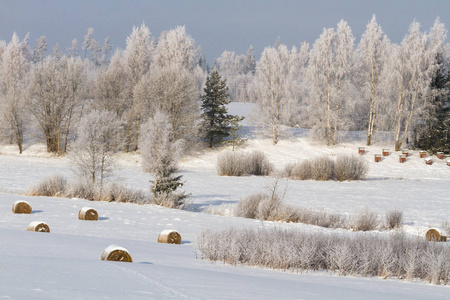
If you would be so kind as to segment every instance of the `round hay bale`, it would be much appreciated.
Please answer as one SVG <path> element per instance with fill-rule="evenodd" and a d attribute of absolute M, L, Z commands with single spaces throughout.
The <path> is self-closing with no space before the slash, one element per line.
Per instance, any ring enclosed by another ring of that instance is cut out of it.
<path fill-rule="evenodd" d="M 32 210 L 32 209 L 29 203 L 25 201 L 20 200 L 13 203 L 12 208 L 13 213 L 22 214 L 31 214 Z"/>
<path fill-rule="evenodd" d="M 159 235 L 157 241 L 160 243 L 180 244 L 181 244 L 182 240 L 181 241 L 181 236 L 177 231 L 173 230 L 163 230 Z"/>
<path fill-rule="evenodd" d="M 78 218 L 81 220 L 98 220 L 98 215 L 97 211 L 94 208 L 84 207 L 78 212 Z"/>
<path fill-rule="evenodd" d="M 426 233 L 426 240 L 429 241 L 446 242 L 447 238 L 447 236 L 442 235 L 440 230 L 436 228 L 431 228 L 433 229 L 429 229 Z"/>
<path fill-rule="evenodd" d="M 101 256 L 101 260 L 109 261 L 128 262 L 132 263 L 132 258 L 130 254 L 127 249 L 124 248 L 116 245 L 110 245 L 102 252 Z"/>
<path fill-rule="evenodd" d="M 33 221 L 27 226 L 27 230 L 29 231 L 42 232 L 46 232 L 50 233 L 50 229 L 47 223 L 39 221 Z"/>

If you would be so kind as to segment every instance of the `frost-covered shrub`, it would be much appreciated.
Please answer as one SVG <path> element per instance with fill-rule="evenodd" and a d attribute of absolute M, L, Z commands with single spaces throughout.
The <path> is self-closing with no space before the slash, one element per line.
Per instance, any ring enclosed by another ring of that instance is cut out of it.
<path fill-rule="evenodd" d="M 253 194 L 239 201 L 235 212 L 237 217 L 242 217 L 246 218 L 257 219 L 258 217 L 258 208 L 261 201 L 265 198 L 267 198 L 267 195 L 262 193 L 256 193 L 258 194 Z"/>
<path fill-rule="evenodd" d="M 354 218 L 352 226 L 354 230 L 359 231 L 366 231 L 375 230 L 377 227 L 379 223 L 377 213 L 368 209 L 369 208 L 365 208 L 361 210 L 354 216 Z"/>
<path fill-rule="evenodd" d="M 260 151 L 253 151 L 248 153 L 235 151 L 228 151 L 222 153 L 218 155 L 216 166 L 219 176 L 232 176 L 255 175 L 261 175 L 265 176 L 270 174 L 274 168 L 264 153 Z"/>
<path fill-rule="evenodd" d="M 310 160 L 304 160 L 304 161 L 291 164 L 287 165 L 285 169 L 285 173 L 287 177 L 295 180 L 308 180 L 312 178 L 312 164 Z"/>
<path fill-rule="evenodd" d="M 359 180 L 364 179 L 368 171 L 368 166 L 366 161 L 362 157 L 353 155 L 339 155 L 336 160 L 335 167 L 335 176 L 338 181 L 353 180 Z"/>
<path fill-rule="evenodd" d="M 143 191 L 135 190 L 119 184 L 111 182 L 103 186 L 93 183 L 89 180 L 83 180 L 79 179 L 73 182 L 68 182 L 64 177 L 58 176 L 52 176 L 44 180 L 27 191 L 27 195 L 56 197 L 75 198 L 81 198 L 93 201 L 123 202 L 140 204 L 149 203 L 149 197 Z"/>
<path fill-rule="evenodd" d="M 281 197 L 276 193 L 257 193 L 240 200 L 237 205 L 235 212 L 235 216 L 263 220 L 310 224 L 330 228 L 349 228 L 347 217 L 343 215 L 316 211 L 308 209 L 293 206 L 283 203 Z"/>
<path fill-rule="evenodd" d="M 262 151 L 256 150 L 251 152 L 244 155 L 246 163 L 246 174 L 255 175 L 267 176 L 268 175 L 272 172 L 274 168 L 272 164 L 270 162 L 267 156 Z"/>
<path fill-rule="evenodd" d="M 99 201 L 116 202 L 123 202 L 130 203 L 143 204 L 150 203 L 150 199 L 146 193 L 140 190 L 135 190 L 127 187 L 123 185 L 112 182 L 110 182 L 100 190 L 97 189 L 97 195 L 95 200 Z"/>
<path fill-rule="evenodd" d="M 218 155 L 216 166 L 219 176 L 243 176 L 246 172 L 246 165 L 245 156 L 240 152 L 234 152 L 228 151 L 222 153 Z"/>
<path fill-rule="evenodd" d="M 234 265 L 240 264 L 260 267 L 295 271 L 304 270 L 327 270 L 341 275 L 380 276 L 384 278 L 391 277 L 409 280 L 417 278 L 436 284 L 448 283 L 450 272 L 450 248 L 443 244 L 425 242 L 423 238 L 413 238 L 405 234 L 398 233 L 387 236 L 376 234 L 355 234 L 351 236 L 317 232 L 313 233 L 275 228 L 245 229 L 230 228 L 222 231 L 215 231 L 207 230 L 200 233 L 197 237 L 196 245 L 202 259 L 220 261 Z"/>
<path fill-rule="evenodd" d="M 388 210 L 386 213 L 385 219 L 386 225 L 387 228 L 392 229 L 401 227 L 401 225 L 403 221 L 403 212 L 399 210 L 395 209 L 391 210 Z"/>
<path fill-rule="evenodd" d="M 311 164 L 311 175 L 312 179 L 320 181 L 332 180 L 335 176 L 335 162 L 331 159 L 327 157 L 320 157 L 315 159 L 314 159 Z"/>
<path fill-rule="evenodd" d="M 37 185 L 33 186 L 26 191 L 26 195 L 31 196 L 37 196 L 58 197 L 64 197 L 65 192 L 67 188 L 68 182 L 67 184 L 67 179 L 62 176 L 58 175 L 54 175 L 40 181 Z"/>
<path fill-rule="evenodd" d="M 166 207 L 171 208 L 183 209 L 186 208 L 186 199 L 189 195 L 182 193 L 170 193 L 162 192 L 164 193 L 159 193 L 154 195 L 152 202 L 154 204 Z"/>

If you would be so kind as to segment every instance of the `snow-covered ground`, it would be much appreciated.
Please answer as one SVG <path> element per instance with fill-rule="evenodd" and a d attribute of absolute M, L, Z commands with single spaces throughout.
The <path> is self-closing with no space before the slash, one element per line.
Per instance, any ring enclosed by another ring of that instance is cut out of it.
<path fill-rule="evenodd" d="M 235 227 L 279 226 L 309 231 L 330 230 L 318 227 L 300 224 L 285 224 L 230 217 L 214 216 L 202 212 L 206 207 L 238 202 L 245 195 L 265 190 L 274 183 L 275 178 L 250 176 L 238 177 L 218 177 L 215 167 L 216 157 L 222 150 L 208 150 L 185 159 L 180 165 L 185 183 L 184 189 L 191 195 L 192 206 L 189 211 L 174 210 L 151 205 L 94 202 L 78 199 L 65 199 L 41 197 L 28 197 L 20 195 L 31 185 L 52 174 L 60 174 L 72 179 L 69 159 L 49 156 L 42 145 L 32 145 L 20 156 L 12 146 L 0 146 L 0 298 L 13 299 L 302 299 L 448 299 L 449 287 L 430 285 L 423 282 L 409 282 L 393 279 L 342 277 L 324 272 L 292 273 L 249 267 L 235 267 L 198 259 L 195 249 L 195 239 L 198 233 L 207 228 L 218 229 Z M 285 201 L 293 205 L 352 215 L 360 208 L 367 207 L 383 216 L 387 209 L 398 208 L 404 212 L 404 230 L 411 235 L 422 235 L 430 226 L 439 226 L 443 221 L 450 220 L 450 167 L 442 160 L 434 159 L 434 165 L 427 165 L 415 150 L 403 165 L 398 162 L 398 153 L 393 152 L 379 163 L 373 162 L 373 155 L 393 146 L 386 138 L 380 138 L 363 157 L 368 161 L 370 168 L 367 180 L 351 182 L 281 181 L 282 189 L 287 185 Z M 292 136 L 273 147 L 270 139 L 252 138 L 243 147 L 244 151 L 257 149 L 266 153 L 273 164 L 280 169 L 288 163 L 323 155 L 334 156 L 343 153 L 357 153 L 358 146 L 364 146 L 362 134 L 331 148 L 310 140 L 303 129 L 290 129 Z M 130 187 L 147 190 L 151 176 L 141 171 L 139 155 L 120 155 L 117 170 L 113 179 L 125 183 Z M 101 252 L 112 243 L 127 248 L 133 258 L 133 264 L 100 261 Z M 183 245 L 158 244 L 155 239 L 163 229 L 176 229 L 182 235 Z M 17 200 L 27 200 L 33 208 L 32 215 L 19 215 L 11 213 L 11 206 Z M 77 218 L 78 211 L 85 205 L 97 209 L 100 221 L 82 221 Z M 27 232 L 26 227 L 31 221 L 46 221 L 52 233 Z M 248 113 L 252 105 L 235 103 L 230 108 L 230 113 Z"/>

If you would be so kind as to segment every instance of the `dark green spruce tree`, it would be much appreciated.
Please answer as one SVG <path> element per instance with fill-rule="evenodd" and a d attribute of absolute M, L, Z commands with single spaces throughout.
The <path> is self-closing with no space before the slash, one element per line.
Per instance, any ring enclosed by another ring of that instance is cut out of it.
<path fill-rule="evenodd" d="M 437 95 L 431 99 L 431 105 L 427 108 L 422 116 L 422 123 L 416 127 L 415 133 L 416 137 L 416 147 L 422 149 L 435 153 L 440 151 L 448 153 L 450 152 L 450 73 L 445 66 L 445 62 L 441 55 L 439 55 L 438 60 L 439 67 L 436 72 L 431 84 L 431 89 Z"/>
<path fill-rule="evenodd" d="M 203 122 L 202 127 L 204 132 L 204 136 L 208 143 L 210 148 L 215 144 L 221 143 L 225 138 L 229 137 L 232 129 L 231 122 L 236 116 L 228 115 L 226 105 L 230 103 L 227 94 L 228 87 L 226 85 L 226 80 L 222 80 L 221 77 L 217 71 L 213 71 L 207 78 L 206 82 L 206 86 L 204 89 L 205 95 L 202 96 L 202 105 L 201 103 Z"/>

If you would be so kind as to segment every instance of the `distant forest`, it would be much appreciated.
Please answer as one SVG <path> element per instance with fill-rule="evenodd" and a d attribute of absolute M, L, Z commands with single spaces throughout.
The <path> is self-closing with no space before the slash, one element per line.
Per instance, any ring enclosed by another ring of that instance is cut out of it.
<path fill-rule="evenodd" d="M 308 128 L 313 137 L 329 145 L 334 145 L 342 141 L 341 132 L 351 130 L 367 132 L 367 145 L 372 145 L 377 131 L 390 131 L 395 138 L 395 151 L 406 145 L 436 151 L 449 151 L 450 137 L 450 46 L 446 42 L 447 30 L 438 18 L 429 30 L 423 31 L 415 20 L 399 45 L 391 42 L 373 16 L 357 45 L 349 25 L 342 19 L 335 28 L 326 28 L 312 45 L 305 42 L 291 48 L 278 41 L 263 50 L 260 60 L 256 61 L 252 45 L 244 55 L 226 51 L 209 66 L 200 48 L 182 26 L 161 33 L 159 37 L 151 36 L 148 26 L 135 27 L 127 38 L 125 49 L 114 49 L 107 37 L 103 44 L 94 39 L 94 29 L 89 28 L 81 45 L 75 38 L 70 48 L 63 51 L 56 45 L 52 50 L 48 50 L 45 36 L 38 37 L 34 49 L 29 46 L 29 34 L 22 40 L 14 33 L 10 42 L 0 40 L 0 141 L 17 145 L 18 152 L 23 152 L 24 143 L 46 142 L 47 151 L 60 155 L 70 152 L 81 133 L 80 128 L 88 129 L 92 124 L 87 117 L 114 133 L 114 151 L 132 152 L 140 149 L 145 131 L 156 130 L 149 125 L 152 118 L 167 120 L 170 141 L 183 141 L 183 145 L 205 142 L 205 133 L 202 129 L 205 114 L 201 107 L 205 92 L 205 84 L 212 71 L 217 71 L 221 79 L 226 79 L 227 97 L 231 101 L 256 103 L 252 124 L 263 130 L 277 144 L 286 126 Z M 95 115 L 107 115 L 112 121 L 94 119 Z"/>

